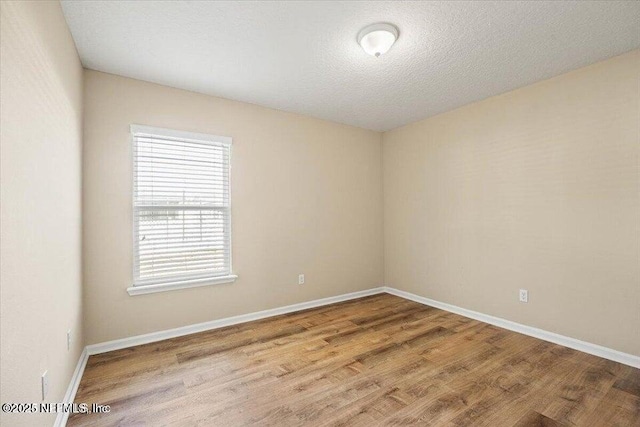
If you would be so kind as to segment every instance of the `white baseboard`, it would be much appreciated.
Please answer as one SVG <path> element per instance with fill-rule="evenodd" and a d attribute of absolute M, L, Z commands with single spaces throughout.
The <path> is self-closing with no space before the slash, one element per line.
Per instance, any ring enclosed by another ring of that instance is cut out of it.
<path fill-rule="evenodd" d="M 427 298 L 390 287 L 384 287 L 384 291 L 390 294 L 460 315 L 516 332 L 557 344 L 600 357 L 637 368 L 640 368 L 640 357 L 576 339 L 514 322 L 504 319 L 477 312 Z"/>
<path fill-rule="evenodd" d="M 322 306 L 350 300 L 381 293 L 384 293 L 384 287 L 380 287 L 367 290 L 350 293 L 291 305 L 257 312 L 220 319 L 152 333 L 125 338 L 86 346 L 89 355 L 93 355 L 159 341 L 238 324 Z"/>
<path fill-rule="evenodd" d="M 80 356 L 77 364 L 69 384 L 62 403 L 67 404 L 73 403 L 83 374 L 86 366 L 89 355 L 86 346 Z M 62 427 L 66 425 L 68 418 L 70 414 L 67 412 L 58 412 L 54 425 L 54 427 Z"/>

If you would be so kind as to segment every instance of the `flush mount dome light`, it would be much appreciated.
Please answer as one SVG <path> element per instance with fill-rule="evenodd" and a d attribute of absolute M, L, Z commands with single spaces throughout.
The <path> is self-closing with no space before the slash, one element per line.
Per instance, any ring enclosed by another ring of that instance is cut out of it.
<path fill-rule="evenodd" d="M 382 54 L 387 52 L 395 42 L 399 35 L 398 30 L 394 25 L 386 23 L 375 23 L 364 28 L 358 33 L 357 40 L 365 52 L 373 56 L 379 57 Z"/>

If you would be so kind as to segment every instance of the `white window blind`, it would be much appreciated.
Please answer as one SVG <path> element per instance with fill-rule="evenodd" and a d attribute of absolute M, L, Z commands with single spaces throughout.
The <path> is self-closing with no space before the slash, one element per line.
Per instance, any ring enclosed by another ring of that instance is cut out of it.
<path fill-rule="evenodd" d="M 133 192 L 134 236 L 134 286 L 169 284 L 179 282 L 199 282 L 231 275 L 230 176 L 231 138 L 132 125 L 134 186 Z"/>

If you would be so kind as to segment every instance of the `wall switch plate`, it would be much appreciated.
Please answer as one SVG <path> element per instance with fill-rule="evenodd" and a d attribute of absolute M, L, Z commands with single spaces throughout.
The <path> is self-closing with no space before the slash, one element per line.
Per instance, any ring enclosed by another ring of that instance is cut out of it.
<path fill-rule="evenodd" d="M 71 345 L 71 330 L 70 328 L 67 332 L 67 349 L 69 352 Z"/>
<path fill-rule="evenodd" d="M 48 371 L 46 371 L 42 374 L 41 379 L 42 398 L 43 402 L 45 400 L 48 393 L 49 384 Z"/>
<path fill-rule="evenodd" d="M 527 303 L 528 301 L 528 290 L 522 289 L 520 289 L 519 292 L 519 301 L 522 302 Z"/>
<path fill-rule="evenodd" d="M 298 279 L 298 284 L 301 285 L 305 283 L 305 278 L 304 274 L 299 274 Z"/>

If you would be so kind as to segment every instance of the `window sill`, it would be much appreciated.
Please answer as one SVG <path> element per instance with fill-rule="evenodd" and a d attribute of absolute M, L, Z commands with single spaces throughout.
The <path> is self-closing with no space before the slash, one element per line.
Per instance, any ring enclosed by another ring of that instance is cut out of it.
<path fill-rule="evenodd" d="M 223 276 L 201 279 L 185 281 L 164 283 L 160 284 L 132 286 L 126 289 L 130 296 L 169 291 L 183 289 L 205 286 L 228 283 L 232 283 L 237 279 L 238 275 L 226 275 L 228 276 Z"/>

